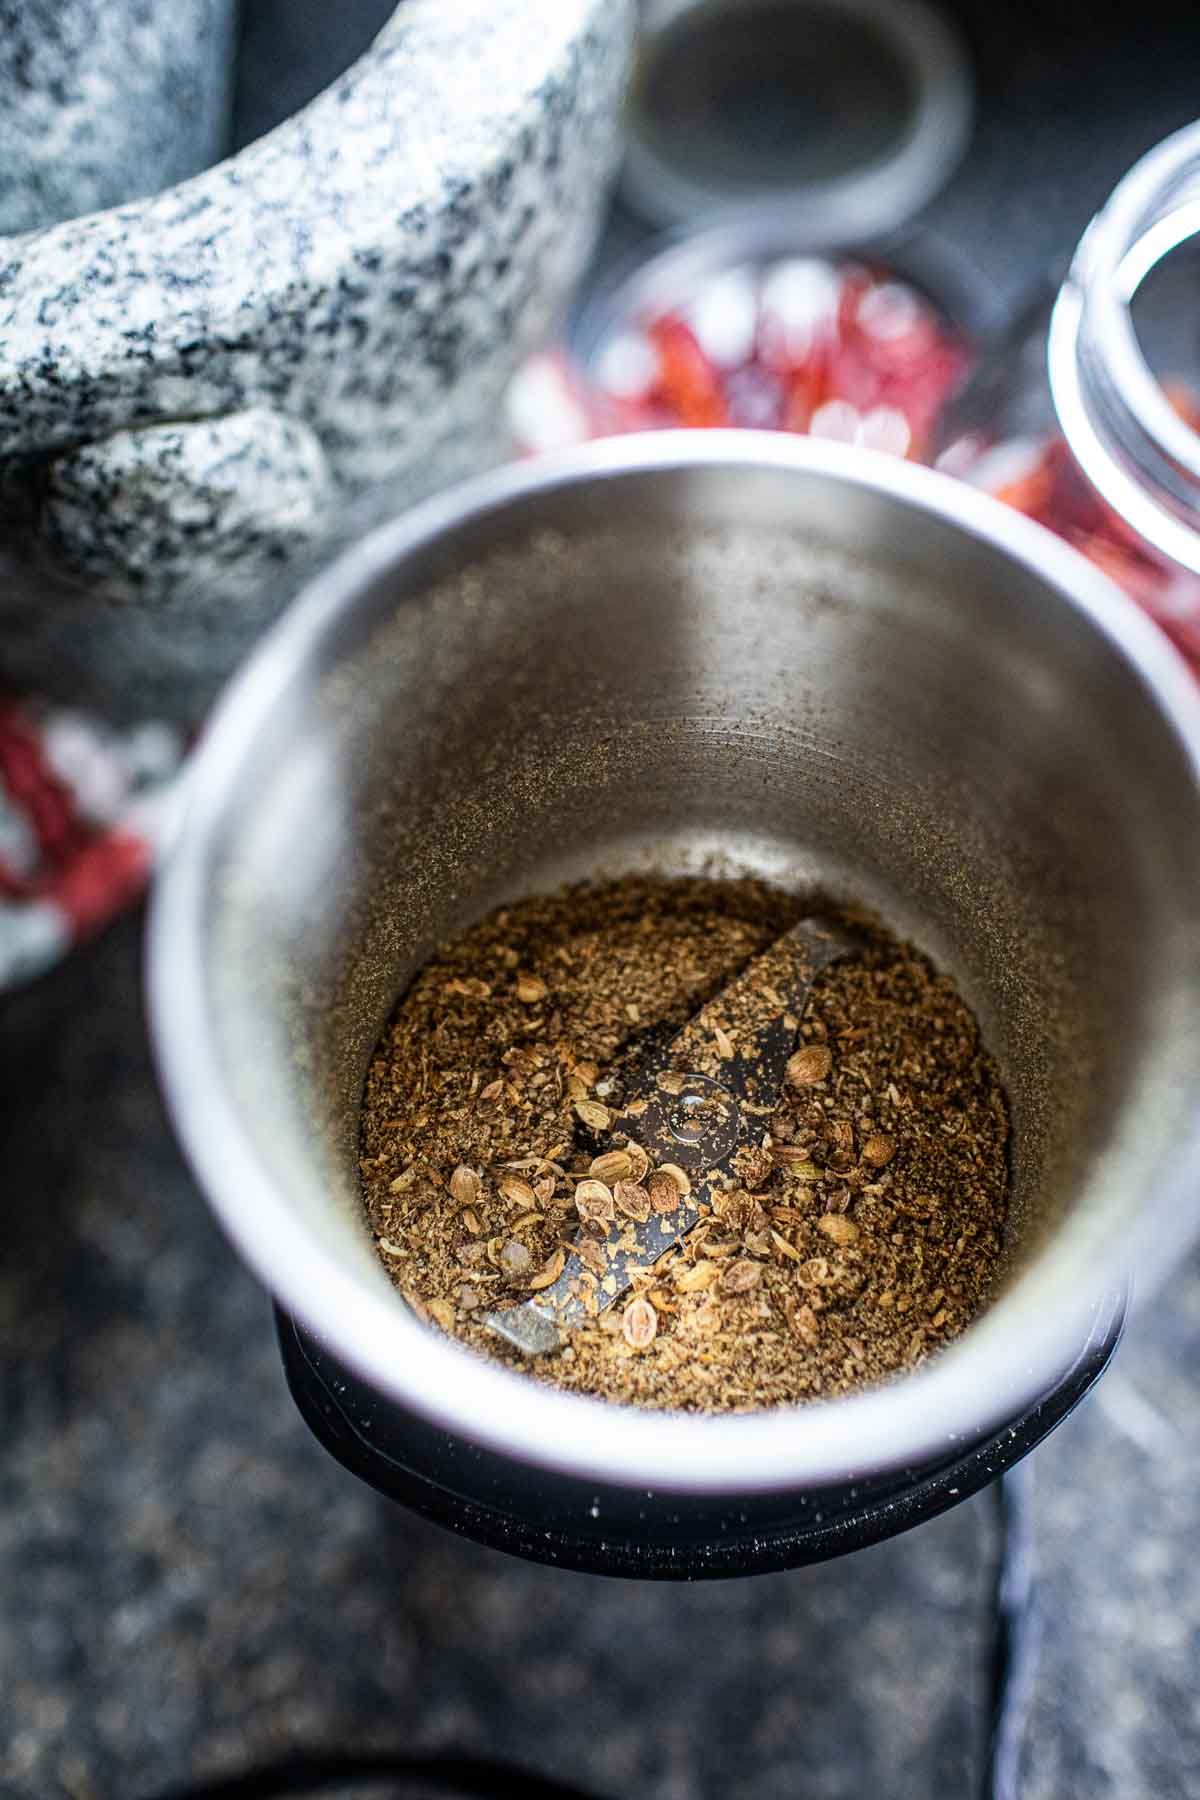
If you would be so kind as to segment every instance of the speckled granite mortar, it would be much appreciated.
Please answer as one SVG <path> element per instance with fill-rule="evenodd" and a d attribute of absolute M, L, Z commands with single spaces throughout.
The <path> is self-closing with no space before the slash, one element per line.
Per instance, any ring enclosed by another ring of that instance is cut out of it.
<path fill-rule="evenodd" d="M 155 198 L 0 243 L 0 435 L 10 560 L 0 591 L 0 672 L 10 681 L 52 686 L 120 712 L 196 713 L 291 588 L 278 572 L 344 529 L 346 500 L 372 490 L 398 506 L 499 453 L 500 400 L 514 366 L 545 330 L 589 252 L 616 149 L 618 112 L 634 9 L 624 0 L 404 0 L 367 53 L 311 105 L 232 159 Z M 28 537 L 37 545 L 36 575 L 26 564 Z"/>
<path fill-rule="evenodd" d="M 197 173 L 227 151 L 237 0 L 0 0 L 0 232 L 18 232 L 140 197 Z"/>

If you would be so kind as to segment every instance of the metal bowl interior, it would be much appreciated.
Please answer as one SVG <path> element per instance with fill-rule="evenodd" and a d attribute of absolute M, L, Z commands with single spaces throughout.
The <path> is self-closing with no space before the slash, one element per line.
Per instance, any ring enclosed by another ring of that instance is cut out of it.
<path fill-rule="evenodd" d="M 640 1487 L 728 1493 L 815 1485 L 924 1459 L 1016 1411 L 1050 1384 L 1085 1334 L 1088 1309 L 1136 1269 L 1152 1280 L 1195 1227 L 1200 1078 L 1200 702 L 1175 654 L 1117 591 L 1044 531 L 934 473 L 828 444 L 739 433 L 694 433 L 595 444 L 565 460 L 493 474 L 378 532 L 325 573 L 254 658 L 220 708 L 194 766 L 190 812 L 156 900 L 151 937 L 151 1008 L 167 1091 L 184 1141 L 228 1233 L 282 1303 L 391 1400 L 526 1461 Z M 364 1224 L 355 1171 L 356 1118 L 367 1060 L 395 998 L 437 940 L 505 898 L 636 866 L 680 871 L 714 863 L 870 903 L 958 978 L 1001 1065 L 1013 1109 L 1012 1208 L 1005 1275 L 991 1304 L 955 1346 L 889 1387 L 793 1411 L 723 1419 L 642 1414 L 562 1394 L 478 1359 L 416 1321 L 380 1268 Z"/>

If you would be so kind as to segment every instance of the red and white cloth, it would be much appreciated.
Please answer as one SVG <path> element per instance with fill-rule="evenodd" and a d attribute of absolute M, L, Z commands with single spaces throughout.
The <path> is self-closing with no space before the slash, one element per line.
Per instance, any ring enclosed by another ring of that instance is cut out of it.
<path fill-rule="evenodd" d="M 94 934 L 141 894 L 170 824 L 178 792 L 185 743 L 172 727 L 154 722 L 121 732 L 81 713 L 24 700 L 0 699 L 0 990 L 17 986 L 50 967 L 74 946 Z"/>

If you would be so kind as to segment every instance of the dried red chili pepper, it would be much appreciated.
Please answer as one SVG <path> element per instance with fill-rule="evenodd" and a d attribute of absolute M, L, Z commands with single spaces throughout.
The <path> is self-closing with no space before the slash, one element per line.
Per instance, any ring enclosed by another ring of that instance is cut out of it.
<path fill-rule="evenodd" d="M 730 422 L 719 378 L 688 325 L 680 317 L 668 315 L 652 322 L 646 335 L 658 355 L 658 374 L 652 396 L 670 411 L 680 425 L 694 427 L 717 427 Z"/>
<path fill-rule="evenodd" d="M 1110 577 L 1156 621 L 1200 674 L 1200 578 L 1170 562 L 1142 539 L 1085 480 L 1062 437 L 1050 436 L 1040 440 L 1010 440 L 991 445 L 959 443 L 945 460 L 947 467 L 1062 537 Z M 1187 389 L 1176 385 L 1164 390 L 1181 419 L 1200 429 L 1200 401 Z"/>
<path fill-rule="evenodd" d="M 914 287 L 856 263 L 837 265 L 822 257 L 793 257 L 760 267 L 742 265 L 716 272 L 708 281 L 638 325 L 623 324 L 600 348 L 589 371 L 599 390 L 601 429 L 727 425 L 816 433 L 913 457 L 925 455 L 941 408 L 963 380 L 970 360 L 966 347 Z"/>

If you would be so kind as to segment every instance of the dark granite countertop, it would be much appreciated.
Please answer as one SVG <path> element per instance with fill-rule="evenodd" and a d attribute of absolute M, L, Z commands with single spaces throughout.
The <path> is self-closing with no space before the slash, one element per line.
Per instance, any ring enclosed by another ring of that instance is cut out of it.
<path fill-rule="evenodd" d="M 995 1525 L 987 1494 L 902 1539 L 815 1570 L 691 1588 L 616 1582 L 518 1564 L 386 1506 L 328 1459 L 307 1433 L 284 1390 L 267 1301 L 218 1235 L 171 1141 L 150 1070 L 139 992 L 140 921 L 130 920 L 36 986 L 0 1002 L 6 1233 L 0 1280 L 4 1444 L 0 1464 L 0 1796 L 120 1800 L 301 1748 L 470 1748 L 521 1759 L 609 1794 L 659 1800 L 924 1799 L 973 1795 L 982 1756 Z M 1097 1393 L 1033 1458 L 1043 1638 L 1020 1783 L 1020 1800 L 1181 1800 L 1200 1791 L 1200 1717 L 1194 1696 L 1200 1593 L 1192 1549 L 1199 1533 L 1200 1260 L 1192 1259 L 1134 1329 Z M 1061 0 L 1033 16 L 972 0 L 967 21 L 983 67 L 981 125 L 964 171 L 929 212 L 1006 302 L 1069 242 L 1127 162 L 1194 112 L 1197 28 L 1185 13 L 1151 7 L 1133 26 L 1097 25 L 1092 7 Z M 301 45 L 324 11 L 312 0 L 251 4 L 247 67 L 287 66 L 301 100 Z M 337 9 L 363 35 L 384 4 Z M 264 120 L 244 96 L 243 136 Z"/>

